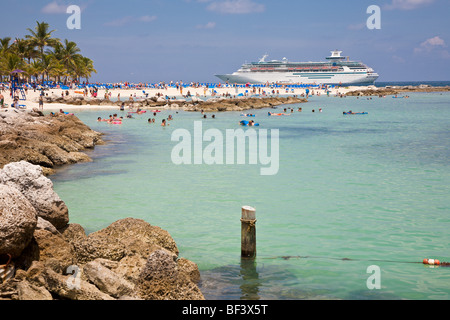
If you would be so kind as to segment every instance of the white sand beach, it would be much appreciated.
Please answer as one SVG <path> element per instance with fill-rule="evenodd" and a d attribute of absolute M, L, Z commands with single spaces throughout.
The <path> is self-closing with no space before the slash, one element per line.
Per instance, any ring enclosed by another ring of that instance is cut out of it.
<path fill-rule="evenodd" d="M 217 98 L 228 94 L 234 97 L 240 94 L 244 94 L 252 95 L 252 88 L 237 88 L 227 87 L 215 88 L 215 95 L 212 94 L 212 90 L 201 87 L 197 88 L 193 87 L 183 88 L 182 93 L 181 91 L 170 87 L 166 89 L 155 89 L 151 88 L 137 89 L 103 89 L 99 88 L 97 94 L 97 99 L 104 99 L 107 94 L 111 100 L 116 101 L 120 95 L 120 101 L 128 101 L 131 97 L 135 100 L 148 97 L 156 97 L 158 93 L 171 98 L 184 99 L 183 95 L 190 93 L 191 96 L 195 96 L 204 100 L 213 97 Z M 111 109 L 115 108 L 114 106 L 102 105 L 88 105 L 78 106 L 56 103 L 44 104 L 44 111 L 52 111 L 82 109 Z M 278 89 L 264 88 L 261 90 L 266 91 L 266 96 L 274 96 L 278 95 L 283 96 L 306 95 L 306 88 L 298 88 L 286 90 L 281 88 Z M 25 101 L 22 100 L 18 103 L 30 110 L 34 108 L 39 108 L 39 99 L 40 91 L 28 90 Z M 67 97 L 83 96 L 82 90 L 78 89 L 73 90 L 57 89 L 49 89 L 44 92 L 50 97 L 60 97 L 63 95 Z M 330 88 L 329 96 L 335 96 L 345 94 L 350 91 L 370 89 L 372 87 L 343 87 L 339 88 Z M 310 95 L 327 97 L 327 92 L 323 89 L 310 89 Z M 9 90 L 4 90 L 2 93 L 5 99 L 5 104 L 11 106 L 12 101 Z M 275 89 L 275 95 L 271 92 Z M 68 96 L 65 95 L 68 91 Z"/>

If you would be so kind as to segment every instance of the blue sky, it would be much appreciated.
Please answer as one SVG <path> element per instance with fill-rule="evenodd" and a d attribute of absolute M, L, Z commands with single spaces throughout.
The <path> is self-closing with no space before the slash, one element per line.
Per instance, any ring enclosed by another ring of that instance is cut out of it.
<path fill-rule="evenodd" d="M 36 21 L 48 22 L 58 38 L 76 41 L 84 55 L 93 59 L 98 73 L 91 80 L 109 82 L 130 81 L 134 82 L 183 81 L 220 82 L 213 75 L 234 72 L 245 62 L 256 61 L 265 54 L 269 54 L 269 59 L 281 59 L 285 57 L 292 61 L 317 61 L 329 56 L 331 50 L 338 49 L 353 60 L 362 61 L 376 70 L 380 75 L 379 81 L 439 81 L 450 80 L 450 0 L 377 0 L 313 1 L 283 0 L 274 1 L 262 0 L 133 0 L 123 1 L 91 0 L 11 0 L 2 3 L 2 18 L 0 22 L 0 37 L 24 37 L 27 28 L 34 28 Z M 81 30 L 69 30 L 65 24 L 69 16 L 65 9 L 70 5 L 78 5 L 81 9 Z M 381 9 L 381 30 L 369 30 L 365 24 L 370 15 L 366 12 L 369 5 L 378 5 Z"/>

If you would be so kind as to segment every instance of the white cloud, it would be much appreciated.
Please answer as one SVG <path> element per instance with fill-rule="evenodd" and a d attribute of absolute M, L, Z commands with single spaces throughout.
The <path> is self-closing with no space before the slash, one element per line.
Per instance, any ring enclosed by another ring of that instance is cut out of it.
<path fill-rule="evenodd" d="M 441 47 L 445 47 L 445 41 L 441 38 L 439 36 L 435 36 L 435 37 L 428 39 L 420 44 L 420 47 L 414 49 L 416 50 L 413 50 L 417 53 L 423 52 L 424 51 L 429 52 L 433 50 L 435 48 Z"/>
<path fill-rule="evenodd" d="M 449 51 L 445 49 L 447 46 L 444 40 L 438 36 L 434 36 L 436 37 L 430 38 L 420 44 L 420 46 L 414 49 L 414 53 L 417 54 L 422 54 L 426 53 L 427 54 L 432 53 L 435 55 L 439 55 L 443 58 L 446 59 L 450 59 L 450 55 Z"/>
<path fill-rule="evenodd" d="M 45 14 L 61 14 L 66 13 L 68 5 L 63 4 L 57 1 L 54 1 L 49 3 L 41 9 L 41 12 Z"/>
<path fill-rule="evenodd" d="M 384 8 L 388 10 L 393 10 L 397 9 L 402 10 L 413 10 L 420 7 L 427 5 L 428 5 L 434 2 L 434 0 L 392 0 L 392 4 L 388 5 L 387 4 Z"/>
<path fill-rule="evenodd" d="M 216 27 L 216 23 L 214 22 L 208 22 L 207 24 L 203 25 L 197 25 L 196 28 L 199 29 L 212 29 Z"/>
<path fill-rule="evenodd" d="M 257 3 L 252 0 L 224 0 L 220 1 L 214 1 L 209 4 L 207 8 L 210 11 L 226 14 L 241 14 L 260 13 L 265 11 L 265 5 Z M 209 2 L 207 1 L 200 1 L 203 2 Z"/>
<path fill-rule="evenodd" d="M 72 5 L 64 1 L 64 2 L 57 0 L 51 2 L 46 5 L 41 9 L 41 13 L 48 14 L 67 14 L 67 10 L 69 6 L 71 6 Z M 82 12 L 86 9 L 88 5 L 86 4 L 80 4 L 79 7 Z"/>

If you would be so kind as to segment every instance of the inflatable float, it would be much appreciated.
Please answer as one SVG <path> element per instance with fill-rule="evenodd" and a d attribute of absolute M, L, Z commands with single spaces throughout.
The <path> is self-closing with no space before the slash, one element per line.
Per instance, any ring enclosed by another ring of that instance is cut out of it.
<path fill-rule="evenodd" d="M 241 114 L 242 117 L 256 117 L 256 115 L 252 114 Z"/>
<path fill-rule="evenodd" d="M 240 125 L 243 126 L 260 126 L 259 123 L 255 123 L 251 124 L 249 123 L 251 122 L 247 121 L 244 120 L 240 122 Z"/>
<path fill-rule="evenodd" d="M 144 114 L 148 112 L 146 111 L 141 111 L 137 112 L 127 112 L 130 114 Z"/>
<path fill-rule="evenodd" d="M 342 114 L 347 115 L 368 115 L 368 113 L 366 112 L 352 113 L 354 112 L 345 112 Z"/>
<path fill-rule="evenodd" d="M 280 113 L 276 114 L 278 113 L 270 113 L 269 111 L 268 116 L 290 116 L 291 114 Z"/>

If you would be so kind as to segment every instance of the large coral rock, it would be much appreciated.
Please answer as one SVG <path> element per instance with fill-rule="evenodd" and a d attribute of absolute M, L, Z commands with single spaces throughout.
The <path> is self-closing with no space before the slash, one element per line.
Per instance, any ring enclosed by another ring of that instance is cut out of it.
<path fill-rule="evenodd" d="M 104 261 L 101 259 L 97 259 L 97 260 L 90 262 L 83 267 L 83 273 L 86 278 L 92 283 L 96 285 L 101 291 L 106 293 L 115 298 L 120 298 L 124 296 L 132 297 L 134 293 L 134 284 L 124 279 L 107 267 L 108 266 L 114 266 L 115 264 L 109 261 Z"/>
<path fill-rule="evenodd" d="M 95 260 L 99 258 L 114 261 L 120 261 L 126 254 L 126 247 L 120 242 L 116 239 L 112 237 L 106 237 L 102 235 L 97 233 L 93 233 L 83 239 L 77 241 L 73 241 L 72 243 L 75 249 L 76 255 L 76 260 L 77 264 L 82 265 Z"/>
<path fill-rule="evenodd" d="M 57 229 L 62 228 L 68 224 L 69 220 L 68 208 L 53 189 L 53 185 L 52 181 L 45 177 L 41 167 L 24 161 L 16 163 L 11 163 L 5 166 L 0 172 L 0 183 L 17 189 L 27 198 L 36 210 L 38 216 L 52 223 Z"/>
<path fill-rule="evenodd" d="M 196 284 L 192 282 L 189 276 L 185 273 L 180 271 L 177 264 L 172 255 L 165 250 L 157 250 L 148 257 L 147 262 L 141 273 L 138 284 L 139 296 L 146 300 L 204 300 L 204 297 Z"/>
<path fill-rule="evenodd" d="M 77 117 L 60 114 L 53 116 L 45 116 L 38 111 L 0 110 L 0 168 L 5 165 L 12 162 L 25 161 L 44 167 L 48 175 L 52 173 L 49 169 L 59 165 L 91 161 L 89 157 L 81 152 L 87 148 L 92 148 L 96 145 L 104 143 L 101 139 L 102 134 L 92 130 L 84 124 Z"/>
<path fill-rule="evenodd" d="M 14 258 L 18 257 L 27 246 L 31 242 L 35 228 L 37 224 L 37 216 L 36 211 L 30 203 L 16 188 L 0 184 L 0 254 L 9 254 Z"/>
<path fill-rule="evenodd" d="M 142 256 L 147 257 L 158 248 L 161 247 L 169 251 L 178 256 L 179 251 L 174 240 L 168 232 L 156 226 L 153 226 L 143 220 L 130 218 L 126 218 L 115 222 L 106 228 L 96 233 L 98 235 L 102 235 L 109 238 L 115 238 L 127 248 L 129 252 L 141 255 Z"/>
<path fill-rule="evenodd" d="M 18 300 L 35 301 L 53 300 L 53 298 L 51 294 L 45 287 L 33 285 L 27 281 L 23 281 L 18 284 L 17 285 L 18 296 Z"/>
<path fill-rule="evenodd" d="M 71 275 L 65 276 L 55 272 L 49 268 L 45 268 L 43 274 L 46 282 L 46 286 L 47 290 L 63 299 L 76 300 L 114 300 L 114 298 L 107 294 L 103 292 L 94 285 L 86 281 L 81 279 L 77 279 L 77 275 Z"/>
<path fill-rule="evenodd" d="M 59 232 L 55 233 L 45 230 L 35 230 L 34 234 L 34 238 L 37 244 L 39 252 L 39 257 L 40 261 L 46 261 L 51 259 L 57 262 L 59 268 L 64 270 L 68 267 L 74 264 L 75 260 L 73 246 L 69 244 Z"/>

